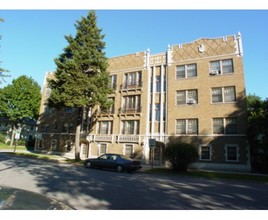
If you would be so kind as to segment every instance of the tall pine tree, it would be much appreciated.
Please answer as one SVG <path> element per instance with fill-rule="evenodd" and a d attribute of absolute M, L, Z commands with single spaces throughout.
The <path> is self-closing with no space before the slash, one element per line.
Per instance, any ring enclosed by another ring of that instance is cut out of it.
<path fill-rule="evenodd" d="M 49 80 L 49 86 L 51 89 L 51 95 L 49 101 L 50 106 L 58 107 L 59 108 L 66 107 L 77 108 L 77 120 L 75 142 L 75 159 L 80 161 L 80 144 L 81 122 L 83 111 L 85 109 L 92 109 L 97 106 L 99 106 L 103 109 L 107 109 L 113 104 L 109 101 L 108 96 L 111 92 L 109 85 L 109 75 L 107 71 L 108 64 L 108 60 L 105 56 L 105 42 L 103 41 L 104 35 L 100 34 L 102 30 L 97 27 L 97 19 L 95 11 L 90 11 L 86 17 L 82 17 L 75 25 L 76 29 L 76 37 L 64 36 L 68 43 L 68 45 L 55 61 L 56 65 L 55 80 Z"/>

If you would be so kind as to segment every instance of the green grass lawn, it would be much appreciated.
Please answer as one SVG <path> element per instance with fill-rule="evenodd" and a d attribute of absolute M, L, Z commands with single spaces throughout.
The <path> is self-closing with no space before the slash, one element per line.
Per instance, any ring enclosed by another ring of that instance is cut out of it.
<path fill-rule="evenodd" d="M 177 172 L 167 168 L 154 168 L 153 170 L 149 170 L 145 173 L 152 174 L 164 175 L 189 176 L 202 178 L 217 179 L 227 179 L 231 180 L 252 181 L 266 183 L 268 183 L 268 175 L 258 175 L 242 173 L 228 173 L 213 171 L 205 171 L 191 170 L 187 172 Z M 14 154 L 18 156 L 26 156 L 38 159 L 53 160 L 58 161 L 56 160 L 60 157 L 56 155 L 53 155 L 43 154 L 39 153 L 27 152 L 27 149 L 23 146 L 17 146 L 16 150 L 26 150 L 25 152 L 11 152 L 11 154 Z M 14 147 L 9 147 L 11 146 L 1 143 L 0 144 L 0 149 L 9 149 L 14 150 Z M 75 160 L 67 159 L 67 158 L 62 161 L 69 163 L 77 164 L 78 163 L 82 164 L 82 160 L 81 162 L 76 162 Z"/>
<path fill-rule="evenodd" d="M 0 142 L 0 149 L 5 150 L 14 150 L 14 146 L 12 146 L 12 147 L 6 144 Z M 25 146 L 17 146 L 16 149 L 21 150 L 27 150 Z"/>
<path fill-rule="evenodd" d="M 16 149 L 15 153 L 14 151 L 14 146 L 10 147 L 10 146 L 0 142 L 0 150 L 11 150 L 13 151 L 8 153 L 19 156 L 25 156 L 38 159 L 52 160 L 57 161 L 61 158 L 59 155 L 48 154 L 44 153 L 34 152 L 28 151 L 26 147 L 24 146 L 17 146 Z M 64 158 L 62 156 L 62 160 L 61 161 L 68 163 L 76 163 L 78 162 L 72 159 Z M 18 150 L 23 150 L 23 152 L 22 152 Z M 80 163 L 82 163 L 81 161 Z"/>

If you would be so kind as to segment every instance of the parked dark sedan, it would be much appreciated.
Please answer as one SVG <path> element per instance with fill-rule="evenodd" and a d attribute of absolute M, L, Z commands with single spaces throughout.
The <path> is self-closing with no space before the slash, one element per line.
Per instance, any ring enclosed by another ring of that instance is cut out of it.
<path fill-rule="evenodd" d="M 122 172 L 125 171 L 129 172 L 139 170 L 142 168 L 140 161 L 134 160 L 124 155 L 116 154 L 105 154 L 97 158 L 89 158 L 84 161 L 84 166 L 88 168 L 93 168 L 98 167 L 96 168 L 114 169 L 118 172 Z"/>

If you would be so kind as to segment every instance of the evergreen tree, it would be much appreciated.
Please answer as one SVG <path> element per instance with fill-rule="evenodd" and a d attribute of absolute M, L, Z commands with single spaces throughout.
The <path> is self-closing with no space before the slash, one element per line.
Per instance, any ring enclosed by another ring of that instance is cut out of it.
<path fill-rule="evenodd" d="M 12 147 L 14 136 L 14 130 L 19 127 L 19 124 L 22 124 L 25 119 L 33 119 L 37 120 L 39 112 L 40 102 L 41 97 L 40 90 L 40 86 L 33 79 L 24 75 L 12 81 L 12 84 L 8 85 L 2 89 L 1 88 L 0 95 L 0 116 L 8 119 L 12 127 L 11 144 Z"/>
<path fill-rule="evenodd" d="M 94 11 L 90 11 L 86 17 L 82 17 L 75 25 L 76 29 L 76 37 L 64 36 L 68 43 L 68 47 L 64 48 L 63 52 L 55 61 L 57 67 L 54 80 L 49 80 L 48 82 L 51 89 L 51 94 L 49 100 L 49 105 L 60 108 L 65 107 L 77 108 L 77 119 L 75 145 L 75 156 L 76 160 L 80 160 L 80 144 L 81 122 L 83 110 L 93 109 L 95 106 L 99 106 L 103 109 L 108 109 L 111 105 L 111 101 L 108 100 L 108 95 L 111 91 L 109 84 L 109 75 L 107 71 L 108 64 L 108 60 L 105 56 L 105 42 L 103 41 L 104 35 L 101 34 L 101 30 L 97 26 L 97 18 Z"/>

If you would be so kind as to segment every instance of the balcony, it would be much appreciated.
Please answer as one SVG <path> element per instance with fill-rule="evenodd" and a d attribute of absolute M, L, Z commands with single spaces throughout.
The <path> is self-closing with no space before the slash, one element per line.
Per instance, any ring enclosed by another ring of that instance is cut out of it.
<path fill-rule="evenodd" d="M 102 134 L 96 134 L 94 135 L 89 135 L 87 136 L 87 140 L 90 142 L 106 142 L 115 143 L 113 142 L 122 143 L 141 143 L 142 136 L 138 135 L 132 135 L 130 134 L 126 135 L 122 135 Z"/>
<path fill-rule="evenodd" d="M 87 140 L 89 141 L 96 142 L 94 141 L 99 142 L 113 142 L 113 137 L 114 137 L 113 135 L 105 134 L 98 134 L 94 135 L 88 135 Z"/>
<path fill-rule="evenodd" d="M 97 114 L 97 116 L 101 117 L 105 117 L 109 116 L 109 117 L 114 115 L 115 114 L 115 110 L 114 107 L 111 108 L 105 111 L 103 110 L 99 110 Z"/>
<path fill-rule="evenodd" d="M 140 143 L 140 135 L 118 135 L 117 138 L 117 142 L 130 143 Z"/>
<path fill-rule="evenodd" d="M 136 91 L 137 90 L 141 90 L 142 86 L 142 82 L 140 81 L 139 81 L 132 83 L 128 83 L 126 82 L 122 84 L 121 83 L 120 90 L 121 91 L 128 91 L 132 90 Z"/>
<path fill-rule="evenodd" d="M 121 114 L 130 115 L 140 114 L 141 112 L 141 106 L 134 107 L 130 106 L 123 106 L 123 107 L 119 109 L 119 113 Z"/>

